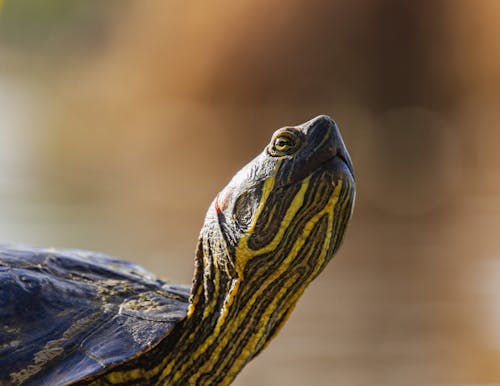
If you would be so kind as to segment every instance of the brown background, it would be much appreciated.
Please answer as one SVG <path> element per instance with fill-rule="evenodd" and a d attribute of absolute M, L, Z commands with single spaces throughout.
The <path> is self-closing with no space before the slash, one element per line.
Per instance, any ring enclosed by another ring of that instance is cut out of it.
<path fill-rule="evenodd" d="M 343 247 L 329 267 L 307 291 L 283 332 L 239 377 L 234 385 L 377 385 L 500 385 L 500 130 L 500 2 L 495 0 L 446 0 L 408 2 L 393 0 L 292 1 L 276 0 L 190 2 L 148 1 L 7 0 L 0 16 L 0 241 L 35 245 L 95 249 L 138 262 L 158 274 L 183 283 L 191 281 L 193 251 L 207 204 L 235 172 L 264 147 L 275 128 L 300 123 L 320 114 L 330 114 L 339 123 L 356 167 L 358 182 L 357 208 Z"/>

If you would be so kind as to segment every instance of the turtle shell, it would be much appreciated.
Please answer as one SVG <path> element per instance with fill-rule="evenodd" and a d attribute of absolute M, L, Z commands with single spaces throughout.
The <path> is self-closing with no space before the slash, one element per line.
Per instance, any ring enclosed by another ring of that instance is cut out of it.
<path fill-rule="evenodd" d="M 95 374 L 112 365 L 126 361 L 153 347 L 172 330 L 178 321 L 185 317 L 188 308 L 189 288 L 164 282 L 137 265 L 100 254 L 79 250 L 60 250 L 0 247 L 0 385 L 64 385 Z"/>

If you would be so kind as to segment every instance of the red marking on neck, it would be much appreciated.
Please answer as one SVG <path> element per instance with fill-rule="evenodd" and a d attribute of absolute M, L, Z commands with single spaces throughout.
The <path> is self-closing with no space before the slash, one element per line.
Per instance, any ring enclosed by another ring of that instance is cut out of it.
<path fill-rule="evenodd" d="M 233 192 L 233 189 L 226 187 L 218 194 L 215 200 L 215 209 L 217 214 L 222 213 L 227 207 L 230 198 Z"/>
<path fill-rule="evenodd" d="M 220 196 L 217 196 L 215 201 L 214 204 L 216 213 L 219 214 L 222 212 L 222 209 L 221 209 L 218 201 L 219 197 Z"/>

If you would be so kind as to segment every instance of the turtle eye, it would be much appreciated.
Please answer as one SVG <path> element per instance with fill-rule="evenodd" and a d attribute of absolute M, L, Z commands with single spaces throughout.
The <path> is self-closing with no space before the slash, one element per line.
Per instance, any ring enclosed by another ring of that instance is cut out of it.
<path fill-rule="evenodd" d="M 297 134 L 287 130 L 288 131 L 282 131 L 276 134 L 273 138 L 270 145 L 269 150 L 270 155 L 276 157 L 281 156 L 290 155 L 297 151 L 299 147 L 300 143 L 300 139 Z"/>

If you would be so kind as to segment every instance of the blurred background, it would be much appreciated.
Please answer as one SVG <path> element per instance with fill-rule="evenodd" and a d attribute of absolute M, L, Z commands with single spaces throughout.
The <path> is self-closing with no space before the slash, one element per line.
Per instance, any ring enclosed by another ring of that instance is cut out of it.
<path fill-rule="evenodd" d="M 275 128 L 301 123 L 319 114 L 330 114 L 339 124 L 356 167 L 358 183 L 357 207 L 343 247 L 324 273 L 310 286 L 280 336 L 238 376 L 235 385 L 341 385 L 345 386 L 500 385 L 500 106 L 500 2 L 496 0 L 444 0 L 409 2 L 394 0 L 281 1 L 275 0 L 190 2 L 146 1 L 5 0 L 0 17 L 0 242 L 93 249 L 132 260 L 173 281 L 189 283 L 192 277 L 194 248 L 207 205 L 233 174 L 265 146 Z"/>

